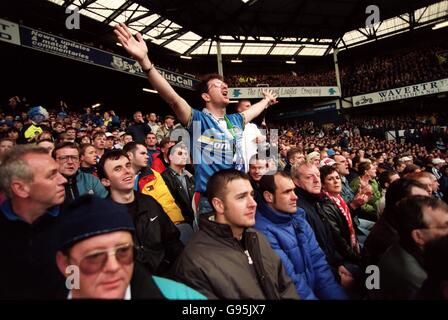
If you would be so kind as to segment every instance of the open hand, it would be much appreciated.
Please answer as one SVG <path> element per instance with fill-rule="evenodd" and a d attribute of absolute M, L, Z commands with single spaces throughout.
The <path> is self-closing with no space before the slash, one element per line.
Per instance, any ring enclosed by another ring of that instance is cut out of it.
<path fill-rule="evenodd" d="M 272 105 L 278 103 L 277 99 L 276 101 L 277 95 L 273 90 L 269 89 L 262 89 L 262 93 L 265 99 L 269 99 L 268 100 L 269 105 Z"/>
<path fill-rule="evenodd" d="M 128 53 L 139 62 L 141 62 L 147 57 L 148 49 L 146 44 L 141 34 L 137 33 L 135 38 L 131 33 L 129 29 L 124 23 L 120 23 L 115 26 L 114 34 L 115 33 L 118 40 Z"/>

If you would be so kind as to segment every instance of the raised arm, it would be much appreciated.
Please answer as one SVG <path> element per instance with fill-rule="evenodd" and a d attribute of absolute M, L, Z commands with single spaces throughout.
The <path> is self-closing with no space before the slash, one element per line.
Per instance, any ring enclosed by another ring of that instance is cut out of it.
<path fill-rule="evenodd" d="M 186 125 L 190 117 L 192 111 L 191 108 L 187 102 L 175 92 L 173 88 L 157 70 L 149 59 L 148 56 L 148 48 L 140 33 L 137 33 L 135 38 L 130 32 L 129 28 L 125 24 L 121 23 L 116 25 L 114 31 L 119 41 L 128 53 L 139 63 L 143 70 L 147 71 L 148 75 L 148 80 L 152 86 L 157 91 L 164 101 L 168 103 L 182 124 Z"/>
<path fill-rule="evenodd" d="M 248 123 L 258 116 L 264 110 L 269 106 L 270 106 L 279 102 L 276 100 L 277 96 L 271 89 L 264 89 L 263 88 L 262 93 L 264 97 L 262 100 L 257 103 L 253 105 L 247 110 L 243 112 L 245 120 L 245 123 Z"/>

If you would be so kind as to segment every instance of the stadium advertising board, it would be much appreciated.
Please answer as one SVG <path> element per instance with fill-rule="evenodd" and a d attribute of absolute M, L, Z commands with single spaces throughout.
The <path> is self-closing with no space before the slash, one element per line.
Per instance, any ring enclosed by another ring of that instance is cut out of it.
<path fill-rule="evenodd" d="M 448 78 L 445 79 L 437 80 L 413 85 L 397 88 L 385 90 L 381 91 L 352 97 L 353 101 L 353 106 L 355 107 L 380 103 L 411 98 L 428 95 L 435 94 L 448 91 Z"/>
<path fill-rule="evenodd" d="M 269 87 L 269 89 L 273 90 L 280 98 L 307 97 L 336 97 L 341 96 L 337 87 Z M 235 99 L 254 99 L 259 98 L 263 96 L 261 92 L 262 87 L 243 87 L 241 88 L 229 88 L 230 98 Z"/>
<path fill-rule="evenodd" d="M 0 19 L 0 39 L 7 42 L 48 53 L 110 69 L 146 78 L 147 76 L 142 70 L 140 66 L 135 60 L 88 46 L 31 28 Z M 172 72 L 168 70 L 157 67 L 159 71 L 171 85 L 191 90 L 193 90 L 198 80 L 187 76 Z"/>

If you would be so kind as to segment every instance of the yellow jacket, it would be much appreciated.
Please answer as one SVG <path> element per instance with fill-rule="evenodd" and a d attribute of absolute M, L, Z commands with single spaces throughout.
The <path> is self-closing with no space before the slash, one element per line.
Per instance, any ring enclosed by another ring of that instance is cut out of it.
<path fill-rule="evenodd" d="M 162 207 L 174 224 L 183 223 L 185 220 L 180 209 L 175 202 L 175 200 L 168 188 L 160 173 L 150 169 L 144 169 L 140 174 L 138 181 L 138 189 L 141 193 L 152 196 Z"/>

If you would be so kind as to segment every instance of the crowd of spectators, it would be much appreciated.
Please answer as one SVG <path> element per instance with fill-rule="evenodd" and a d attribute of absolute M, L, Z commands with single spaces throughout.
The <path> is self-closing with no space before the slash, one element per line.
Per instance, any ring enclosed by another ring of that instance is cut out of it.
<path fill-rule="evenodd" d="M 359 61 L 339 62 L 343 96 L 351 96 L 419 83 L 446 78 L 448 74 L 448 48 L 441 46 L 437 46 L 421 49 L 404 49 L 386 54 L 379 55 Z M 288 86 L 336 86 L 335 70 L 318 72 L 310 72 L 292 71 L 281 74 L 247 74 L 243 75 L 235 74 L 228 77 L 229 85 L 237 87 L 251 87 L 264 85 L 273 87 Z"/>
<path fill-rule="evenodd" d="M 52 234 L 29 233 L 31 241 L 37 236 L 44 240 L 44 248 L 26 247 L 45 258 L 31 264 L 32 270 L 45 269 L 50 273 L 39 279 L 31 278 L 32 271 L 19 283 L 14 283 L 15 275 L 25 273 L 23 269 L 12 270 L 13 263 L 3 264 L 1 272 L 7 288 L 16 287 L 12 292 L 0 292 L 0 297 L 34 297 L 43 285 L 42 297 L 63 298 L 67 293 L 60 278 L 71 254 L 81 257 L 79 267 L 85 276 L 110 272 L 112 265 L 104 259 L 104 249 L 98 248 L 98 258 L 83 246 L 89 244 L 93 249 L 95 241 L 115 242 L 116 258 L 129 278 L 134 298 L 141 295 L 131 277 L 154 275 L 157 289 L 145 298 L 157 298 L 163 289 L 187 291 L 190 298 L 233 299 L 245 298 L 270 299 L 403 299 L 430 298 L 440 294 L 436 285 L 444 273 L 433 275 L 433 264 L 427 267 L 421 262 L 426 246 L 448 233 L 448 208 L 444 202 L 448 200 L 448 133 L 445 113 L 409 114 L 404 116 L 388 115 L 373 117 L 351 115 L 338 123 L 319 126 L 309 121 L 284 124 L 267 123 L 267 128 L 279 128 L 279 141 L 271 141 L 269 135 L 262 141 L 278 147 L 279 154 L 255 154 L 249 161 L 248 175 L 237 170 L 223 170 L 215 173 L 207 184 L 206 193 L 213 201 L 215 221 L 200 214 L 192 204 L 194 197 L 194 168 L 188 164 L 189 152 L 187 146 L 169 138 L 172 131 L 180 126 L 174 116 L 159 117 L 154 113 L 135 112 L 130 119 L 109 110 L 98 111 L 87 108 L 81 113 L 69 111 L 65 102 L 48 111 L 42 107 L 30 107 L 24 98 L 12 97 L 0 115 L 0 174 L 1 178 L 0 221 L 8 232 L 1 236 L 10 251 L 16 244 L 6 238 L 11 237 L 24 246 L 25 237 L 19 237 L 18 229 L 39 225 L 40 231 L 50 230 L 53 218 L 73 228 L 72 233 L 62 235 L 72 249 L 46 237 Z M 372 262 L 382 266 L 382 290 L 371 292 L 365 286 L 365 267 Z M 246 227 L 254 227 L 258 232 L 243 227 L 240 241 L 226 229 L 233 213 L 244 212 Z M 104 293 L 92 293 L 85 291 L 96 283 L 82 278 L 83 291 L 69 290 L 69 297 L 109 297 Z M 255 268 L 270 266 L 262 283 L 258 283 L 246 261 Z M 42 212 L 51 212 L 52 218 L 38 219 L 27 214 L 38 208 Z M 26 207 L 29 211 L 24 217 L 29 225 L 13 217 L 15 211 Z M 232 239 L 229 246 L 210 234 L 219 224 L 221 239 Z M 31 180 L 24 179 L 19 171 L 24 167 L 34 171 Z M 117 220 L 106 221 L 101 210 L 113 210 Z M 407 262 L 400 265 L 405 272 L 396 269 L 397 259 L 410 253 Z M 49 254 L 57 251 L 58 272 Z M 124 207 L 134 221 L 122 221 Z M 120 234 L 104 231 L 112 227 L 121 232 L 122 242 L 118 241 Z M 181 281 L 160 284 L 158 279 L 166 278 Z M 198 214 L 202 217 L 199 231 L 195 224 Z M 267 236 L 252 242 L 259 232 Z M 125 286 L 121 287 L 118 297 L 123 297 Z M 120 209 L 112 203 L 127 204 Z M 230 255 L 225 260 L 220 249 Z M 58 216 L 55 208 L 61 209 L 62 217 Z M 135 272 L 128 269 L 135 262 Z M 257 255 L 254 250 L 263 250 L 263 254 Z M 138 249 L 131 255 L 133 244 Z M 40 146 L 36 150 L 25 146 Z M 415 230 L 423 234 L 414 237 Z M 419 275 L 408 276 L 415 270 Z M 96 197 L 108 199 L 103 202 Z"/>

